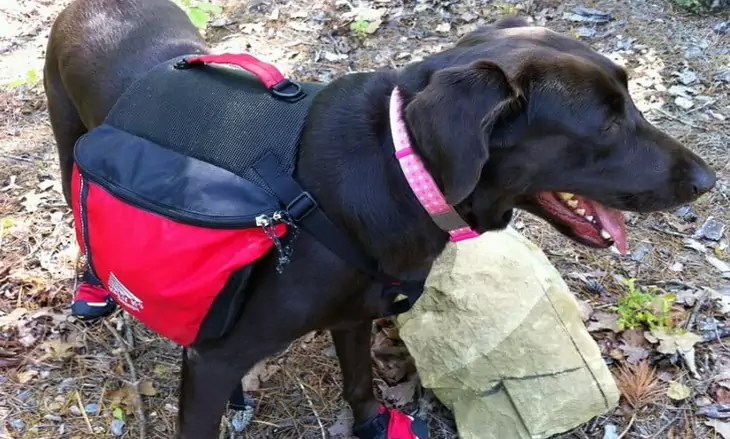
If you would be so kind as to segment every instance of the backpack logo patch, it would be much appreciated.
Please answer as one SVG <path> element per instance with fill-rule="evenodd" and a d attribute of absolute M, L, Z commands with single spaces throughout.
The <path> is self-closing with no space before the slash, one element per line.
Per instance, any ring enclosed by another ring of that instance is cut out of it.
<path fill-rule="evenodd" d="M 137 312 L 141 311 L 144 307 L 143 301 L 136 296 L 125 286 L 121 283 L 114 273 L 110 272 L 108 281 L 109 289 L 114 295 L 117 301 L 123 306 L 133 311 Z"/>

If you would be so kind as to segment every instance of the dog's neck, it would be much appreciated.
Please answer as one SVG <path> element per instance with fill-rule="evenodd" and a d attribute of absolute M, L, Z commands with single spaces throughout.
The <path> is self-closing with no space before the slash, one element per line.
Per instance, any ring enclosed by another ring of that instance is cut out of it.
<path fill-rule="evenodd" d="M 415 196 L 404 176 L 394 152 L 394 144 L 389 121 L 389 100 L 396 81 L 396 73 L 362 73 L 347 75 L 336 80 L 319 93 L 312 106 L 307 124 L 303 133 L 297 168 L 297 177 L 314 196 L 331 219 L 346 232 L 363 251 L 380 262 L 384 270 L 392 275 L 407 278 L 425 277 L 434 259 L 442 252 L 450 236 L 437 226 Z M 332 140 L 331 133 L 337 133 L 342 136 Z"/>
<path fill-rule="evenodd" d="M 391 93 L 389 107 L 389 119 L 394 146 L 394 153 L 397 158 L 410 188 L 424 209 L 438 226 L 449 234 L 452 242 L 470 239 L 480 236 L 477 232 L 471 228 L 447 201 L 446 197 L 436 183 L 420 157 L 416 152 L 405 120 L 403 101 L 400 89 L 396 86 Z"/>

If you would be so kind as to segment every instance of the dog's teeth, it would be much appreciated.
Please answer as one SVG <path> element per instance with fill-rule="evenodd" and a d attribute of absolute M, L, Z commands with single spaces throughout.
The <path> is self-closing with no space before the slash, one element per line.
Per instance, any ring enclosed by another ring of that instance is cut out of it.
<path fill-rule="evenodd" d="M 594 217 L 590 215 L 584 217 L 589 221 L 594 222 Z"/>
<path fill-rule="evenodd" d="M 586 209 L 579 209 L 575 210 L 576 213 L 581 216 L 585 216 L 586 211 L 584 210 Z"/>
<path fill-rule="evenodd" d="M 568 200 L 567 203 L 568 206 L 574 209 L 578 206 L 578 201 L 576 200 L 570 199 L 572 200 Z"/>
<path fill-rule="evenodd" d="M 602 237 L 607 240 L 612 238 L 610 234 L 604 229 L 602 229 L 601 232 L 601 237 Z"/>
<path fill-rule="evenodd" d="M 567 201 L 568 200 L 572 199 L 574 196 L 573 194 L 564 192 L 560 192 L 559 195 L 562 199 Z"/>

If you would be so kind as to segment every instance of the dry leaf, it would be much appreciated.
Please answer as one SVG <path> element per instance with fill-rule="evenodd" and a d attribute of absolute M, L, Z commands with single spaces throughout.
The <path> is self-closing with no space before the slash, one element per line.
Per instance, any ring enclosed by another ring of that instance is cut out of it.
<path fill-rule="evenodd" d="M 16 324 L 28 311 L 27 309 L 23 308 L 15 308 L 11 313 L 5 316 L 0 317 L 0 328 L 4 328 L 4 327 Z"/>
<path fill-rule="evenodd" d="M 609 330 L 615 332 L 619 332 L 617 323 L 618 317 L 616 314 L 609 313 L 602 311 L 595 311 L 592 316 L 587 328 L 588 332 L 592 332 L 604 330 Z"/>
<path fill-rule="evenodd" d="M 134 392 L 130 387 L 126 385 L 116 390 L 109 391 L 106 396 L 110 401 L 113 405 L 124 408 L 127 415 L 134 413 L 135 409 L 136 402 L 136 398 Z"/>
<path fill-rule="evenodd" d="M 418 384 L 417 379 L 416 378 L 412 378 L 404 382 L 400 383 L 395 386 L 386 388 L 383 392 L 383 397 L 388 401 L 392 403 L 395 407 L 400 408 L 413 401 Z"/>
<path fill-rule="evenodd" d="M 75 355 L 74 346 L 72 343 L 67 343 L 60 340 L 51 340 L 44 342 L 41 346 L 46 350 L 46 354 L 42 357 L 43 361 L 48 359 L 55 360 L 65 360 L 74 356 Z"/>
<path fill-rule="evenodd" d="M 24 207 L 27 212 L 36 212 L 39 206 L 44 200 L 46 194 L 41 193 L 41 194 L 33 192 L 27 192 L 22 198 L 23 200 L 20 204 Z"/>
<path fill-rule="evenodd" d="M 691 394 L 691 390 L 686 386 L 676 381 L 669 381 L 669 387 L 667 393 L 668 397 L 674 400 L 683 400 L 688 398 Z"/>
<path fill-rule="evenodd" d="M 243 390 L 247 392 L 260 390 L 261 384 L 268 382 L 267 381 L 282 368 L 278 365 L 267 365 L 267 360 L 263 360 L 258 363 L 246 374 L 242 380 L 242 384 Z"/>
<path fill-rule="evenodd" d="M 705 425 L 713 428 L 719 436 L 720 436 L 724 439 L 730 439 L 730 423 L 720 421 L 713 419 L 714 420 L 705 421 Z"/>
<path fill-rule="evenodd" d="M 648 357 L 650 352 L 650 346 L 643 334 L 642 331 L 634 329 L 630 329 L 622 332 L 621 335 L 622 343 L 619 347 L 624 353 L 628 362 L 632 364 L 637 364 Z"/>
<path fill-rule="evenodd" d="M 647 359 L 649 355 L 649 351 L 641 347 L 633 346 L 624 343 L 618 348 L 623 351 L 626 356 L 626 361 L 632 364 L 637 364 L 643 360 Z"/>
<path fill-rule="evenodd" d="M 38 375 L 38 371 L 34 370 L 30 370 L 26 371 L 17 373 L 16 378 L 19 384 L 25 384 L 27 383 L 36 376 Z"/>
<path fill-rule="evenodd" d="M 138 386 L 138 390 L 141 395 L 146 396 L 155 396 L 157 393 L 151 380 L 143 379 L 145 380 L 140 381 Z"/>
<path fill-rule="evenodd" d="M 730 403 L 730 390 L 723 386 L 723 381 L 719 383 L 721 387 L 718 386 L 714 393 L 714 398 L 718 403 L 725 404 Z"/>
<path fill-rule="evenodd" d="M 353 415 L 349 409 L 342 409 L 338 415 L 335 422 L 332 426 L 327 429 L 331 437 L 335 439 L 348 439 L 352 436 L 350 435 L 354 422 Z"/>
<path fill-rule="evenodd" d="M 668 334 L 664 329 L 655 328 L 649 333 L 644 334 L 647 340 L 648 340 L 652 343 L 659 343 L 658 352 L 668 355 L 671 355 L 678 352 L 681 353 L 687 353 L 691 351 L 696 343 L 702 340 L 702 337 L 696 334 L 690 332 L 686 332 L 682 334 Z"/>

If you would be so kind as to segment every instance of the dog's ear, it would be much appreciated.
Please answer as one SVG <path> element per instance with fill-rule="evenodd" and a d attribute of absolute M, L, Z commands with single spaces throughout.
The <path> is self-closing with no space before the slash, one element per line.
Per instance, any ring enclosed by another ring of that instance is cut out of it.
<path fill-rule="evenodd" d="M 483 167 L 489 156 L 489 148 L 510 146 L 516 143 L 525 130 L 526 120 L 522 94 L 509 80 L 503 70 L 493 62 L 481 60 L 470 65 L 439 70 L 433 74 L 427 87 L 415 95 L 405 109 L 405 116 L 417 150 L 422 156 L 428 168 L 443 191 L 449 204 L 454 205 L 464 200 L 476 187 Z"/>

